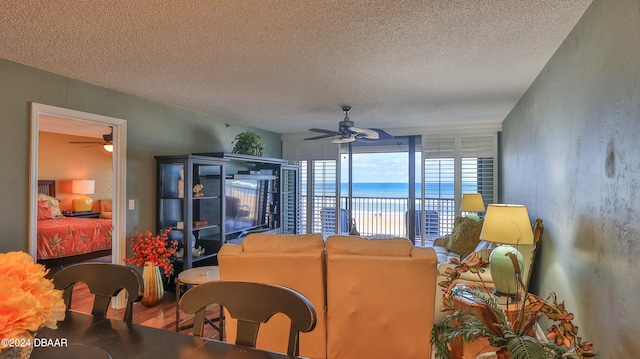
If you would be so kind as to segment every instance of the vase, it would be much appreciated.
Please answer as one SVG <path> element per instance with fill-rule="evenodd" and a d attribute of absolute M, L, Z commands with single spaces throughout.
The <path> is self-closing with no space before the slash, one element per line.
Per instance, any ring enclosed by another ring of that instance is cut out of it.
<path fill-rule="evenodd" d="M 33 348 L 33 344 L 29 345 L 30 346 L 14 347 L 4 348 L 0 353 L 0 359 L 26 359 L 30 358 Z"/>
<path fill-rule="evenodd" d="M 142 275 L 145 287 L 143 293 L 142 304 L 148 307 L 157 305 L 164 295 L 164 287 L 162 277 L 158 266 L 151 262 L 146 262 L 144 266 Z"/>

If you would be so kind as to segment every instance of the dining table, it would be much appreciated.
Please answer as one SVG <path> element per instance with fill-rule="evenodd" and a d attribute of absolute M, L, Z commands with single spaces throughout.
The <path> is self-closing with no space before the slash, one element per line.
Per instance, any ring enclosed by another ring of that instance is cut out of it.
<path fill-rule="evenodd" d="M 44 328 L 39 330 L 34 341 L 34 348 L 31 354 L 31 359 L 81 358 L 96 359 L 149 358 L 219 358 L 242 359 L 298 359 L 302 357 L 278 353 L 220 341 L 197 337 L 172 331 L 149 327 L 138 324 L 132 324 L 116 319 L 110 319 L 73 311 L 68 311 L 64 320 L 59 322 L 57 329 Z"/>

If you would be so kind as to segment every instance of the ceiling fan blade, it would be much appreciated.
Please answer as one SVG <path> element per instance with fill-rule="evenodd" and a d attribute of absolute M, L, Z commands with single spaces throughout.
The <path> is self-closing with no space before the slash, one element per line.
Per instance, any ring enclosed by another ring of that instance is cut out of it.
<path fill-rule="evenodd" d="M 330 141 L 331 143 L 338 144 L 347 143 L 352 142 L 356 140 L 356 136 L 343 137 L 341 136 Z"/>
<path fill-rule="evenodd" d="M 112 144 L 113 138 L 113 126 L 110 126 L 110 127 L 111 130 L 109 134 L 104 134 L 103 137 L 105 143 L 108 144 Z"/>
<path fill-rule="evenodd" d="M 316 128 L 312 128 L 308 130 L 310 131 L 324 133 L 334 135 L 339 135 L 339 133 L 335 131 L 322 129 Z"/>
<path fill-rule="evenodd" d="M 335 133 L 330 133 L 332 134 L 328 134 L 312 137 L 306 138 L 303 140 L 313 140 L 326 138 L 333 137 L 339 134 Z"/>
<path fill-rule="evenodd" d="M 371 128 L 370 130 L 377 132 L 379 137 L 376 139 L 371 139 L 363 137 L 358 137 L 357 141 L 362 142 L 373 142 L 380 141 L 391 140 L 395 137 L 385 131 L 380 129 Z"/>
<path fill-rule="evenodd" d="M 394 137 L 394 136 L 381 129 L 371 128 L 371 130 L 377 131 L 379 135 L 379 139 L 384 140 L 389 139 L 393 139 Z"/>
<path fill-rule="evenodd" d="M 353 127 L 353 126 L 348 128 L 348 132 L 349 131 L 356 134 L 358 138 L 363 138 L 370 139 L 374 140 L 379 138 L 379 133 L 372 129 Z"/>

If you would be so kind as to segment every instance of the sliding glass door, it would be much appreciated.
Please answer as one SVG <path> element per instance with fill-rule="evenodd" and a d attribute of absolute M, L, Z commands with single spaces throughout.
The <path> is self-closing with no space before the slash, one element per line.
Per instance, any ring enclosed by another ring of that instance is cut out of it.
<path fill-rule="evenodd" d="M 383 237 L 415 237 L 415 226 L 410 230 L 411 221 L 416 195 L 421 193 L 421 178 L 420 174 L 421 162 L 420 141 L 414 137 L 403 136 L 395 138 L 392 143 L 388 141 L 379 143 L 375 142 L 343 144 L 340 160 L 340 210 L 346 214 L 348 226 L 341 226 L 341 232 L 348 232 L 353 225 L 361 235 Z"/>
<path fill-rule="evenodd" d="M 357 142 L 341 145 L 337 159 L 300 160 L 302 181 L 300 223 L 300 232 L 329 234 L 348 233 L 353 225 L 361 235 L 381 237 L 407 237 L 417 245 L 430 246 L 433 240 L 451 232 L 455 218 L 460 215 L 460 200 L 463 193 L 481 193 L 486 204 L 497 202 L 497 186 L 494 181 L 497 176 L 497 132 L 484 133 L 407 136 L 396 137 L 393 141 L 364 143 Z"/>

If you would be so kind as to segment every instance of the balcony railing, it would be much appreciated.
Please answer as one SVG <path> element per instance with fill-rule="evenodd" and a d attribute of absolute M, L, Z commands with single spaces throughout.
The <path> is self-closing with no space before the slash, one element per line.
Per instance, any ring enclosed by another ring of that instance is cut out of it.
<path fill-rule="evenodd" d="M 356 197 L 352 197 L 352 214 L 358 231 L 362 236 L 409 237 L 407 230 L 408 198 Z M 424 207 L 426 240 L 431 241 L 452 232 L 455 216 L 454 199 L 443 199 L 427 198 L 423 207 L 421 198 L 415 201 L 416 215 L 416 243 L 422 240 L 422 223 L 420 215 Z M 336 220 L 335 207 L 335 197 L 317 196 L 314 199 L 314 208 L 317 209 L 314 214 L 313 227 L 313 233 L 331 234 L 336 232 L 335 227 Z M 341 210 L 340 221 L 341 232 L 348 232 L 350 228 L 348 221 L 347 197 L 341 197 L 339 206 Z M 307 202 L 305 197 L 302 202 Z"/>

